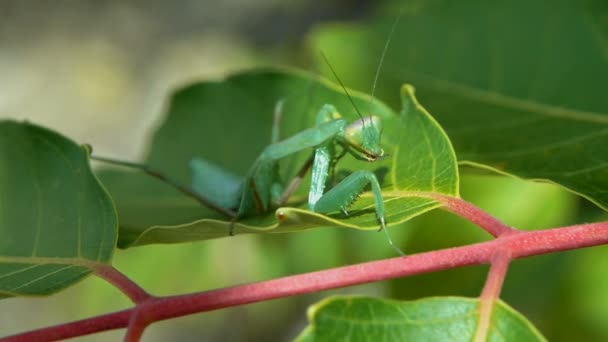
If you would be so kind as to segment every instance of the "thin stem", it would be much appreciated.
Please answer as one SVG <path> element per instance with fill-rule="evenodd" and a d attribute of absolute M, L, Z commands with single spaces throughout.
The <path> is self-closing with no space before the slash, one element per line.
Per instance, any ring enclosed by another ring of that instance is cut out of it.
<path fill-rule="evenodd" d="M 138 305 L 140 310 L 144 311 L 151 322 L 234 306 L 355 285 L 389 279 L 472 265 L 491 263 L 498 250 L 509 250 L 513 259 L 604 244 L 608 244 L 608 221 L 539 231 L 522 231 L 515 234 L 507 234 L 491 241 L 460 247 L 440 250 L 417 254 L 406 257 L 399 257 L 303 274 L 205 292 L 160 298 L 154 297 Z M 0 341 L 22 341 L 39 340 L 43 341 L 69 338 L 113 329 L 127 327 L 136 307 L 100 316 L 40 329 L 7 337 Z M 501 288 L 495 285 L 486 285 L 494 291 Z M 497 275 L 491 279 L 499 279 Z"/>
<path fill-rule="evenodd" d="M 498 249 L 492 257 L 491 265 L 485 285 L 480 298 L 480 303 L 479 314 L 480 318 L 475 336 L 475 342 L 481 342 L 486 341 L 490 326 L 494 306 L 499 297 L 511 259 L 511 252 L 507 249 Z"/>
<path fill-rule="evenodd" d="M 137 169 L 167 184 L 186 195 L 196 200 L 203 205 L 213 210 L 230 218 L 236 218 L 237 214 L 232 210 L 220 206 L 209 199 L 193 191 L 160 171 L 151 168 L 147 165 L 97 156 L 91 156 L 90 159 L 124 167 Z"/>
<path fill-rule="evenodd" d="M 508 226 L 474 205 L 459 198 L 437 194 L 433 194 L 431 197 L 440 202 L 444 205 L 443 209 L 449 211 L 470 221 L 485 230 L 494 237 L 498 237 L 504 234 L 508 234 L 518 232 L 518 230 Z"/>
<path fill-rule="evenodd" d="M 135 303 L 139 303 L 153 297 L 141 287 L 111 265 L 100 265 L 95 267 L 94 268 L 95 274 L 108 282 L 117 288 L 127 296 Z"/>
<path fill-rule="evenodd" d="M 124 340 L 126 342 L 136 342 L 140 340 L 145 330 L 150 323 L 150 321 L 146 318 L 144 310 L 139 309 L 134 312 L 131 316 L 127 330 Z"/>

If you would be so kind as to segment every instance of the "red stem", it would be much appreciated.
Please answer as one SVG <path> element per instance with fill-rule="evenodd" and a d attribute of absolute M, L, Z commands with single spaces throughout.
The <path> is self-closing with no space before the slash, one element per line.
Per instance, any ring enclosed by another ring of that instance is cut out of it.
<path fill-rule="evenodd" d="M 110 265 L 101 265 L 93 267 L 95 274 L 107 281 L 116 287 L 127 296 L 135 303 L 138 303 L 153 297 L 129 278 L 112 266 Z"/>
<path fill-rule="evenodd" d="M 510 250 L 501 248 L 496 250 L 496 251 L 492 257 L 490 270 L 480 298 L 480 303 L 479 314 L 480 318 L 475 337 L 475 342 L 481 342 L 486 341 L 490 326 L 494 305 L 496 301 L 499 297 L 510 262 L 512 259 Z"/>
<path fill-rule="evenodd" d="M 131 315 L 129 323 L 126 334 L 124 340 L 126 342 L 135 342 L 140 341 L 142 335 L 145 329 L 150 323 L 147 316 L 147 313 L 142 310 L 138 308 L 134 308 L 136 309 Z"/>
<path fill-rule="evenodd" d="M 508 250 L 513 258 L 519 258 L 604 244 L 608 244 L 608 221 L 539 231 L 517 231 L 511 234 L 505 234 L 495 240 L 461 247 L 445 249 L 412 255 L 342 267 L 216 290 L 192 294 L 159 298 L 153 297 L 140 303 L 134 308 L 82 320 L 36 330 L 7 337 L 0 341 L 45 341 L 69 338 L 128 326 L 131 317 L 135 311 L 146 313 L 146 320 L 150 322 L 256 302 L 389 279 L 465 266 L 490 263 L 498 250 Z"/>
<path fill-rule="evenodd" d="M 431 197 L 443 203 L 444 209 L 464 218 L 476 224 L 494 237 L 498 237 L 502 235 L 519 231 L 503 223 L 474 205 L 459 198 L 437 194 L 433 194 Z"/>

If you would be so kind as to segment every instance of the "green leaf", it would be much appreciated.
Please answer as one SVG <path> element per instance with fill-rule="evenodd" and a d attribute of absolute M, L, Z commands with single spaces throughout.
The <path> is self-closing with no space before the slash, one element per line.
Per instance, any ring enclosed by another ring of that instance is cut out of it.
<path fill-rule="evenodd" d="M 460 163 L 525 178 L 556 183 L 592 201 L 604 209 L 608 209 L 608 98 L 605 93 L 608 88 L 608 23 L 605 19 L 608 9 L 604 1 L 554 0 L 549 8 L 543 0 L 521 0 L 494 2 L 479 0 L 457 1 L 431 1 L 405 6 L 405 14 L 398 24 L 386 57 L 377 92 L 379 97 L 391 103 L 397 102 L 393 89 L 405 81 L 415 85 L 423 102 L 443 126 L 453 142 Z M 393 18 L 383 18 L 369 25 L 331 25 L 317 31 L 311 38 L 315 50 L 323 50 L 346 83 L 361 89 L 369 89 Z"/>
<path fill-rule="evenodd" d="M 191 176 L 188 164 L 192 157 L 203 158 L 221 166 L 235 175 L 243 176 L 259 154 L 270 141 L 273 112 L 277 101 L 284 99 L 281 139 L 314 125 L 315 116 L 324 103 L 333 104 L 350 121 L 359 117 L 340 87 L 301 73 L 272 70 L 255 70 L 235 75 L 220 83 L 206 82 L 192 85 L 178 91 L 171 99 L 168 116 L 154 136 L 147 164 L 166 173 L 185 185 L 191 184 Z M 458 195 L 458 179 L 455 157 L 449 141 L 437 123 L 415 100 L 413 87 L 404 86 L 402 90 L 403 111 L 399 116 L 385 105 L 359 93 L 351 93 L 358 108 L 366 112 L 370 111 L 383 118 L 383 147 L 391 157 L 377 163 L 365 163 L 348 156 L 339 162 L 338 171 L 373 170 L 379 175 L 384 191 L 387 223 L 393 226 L 440 205 L 423 194 L 430 192 Z M 220 215 L 200 206 L 197 202 L 163 184 L 140 173 L 114 171 L 102 174 L 102 179 L 108 186 L 117 204 L 121 225 L 119 245 L 125 247 L 155 243 L 174 243 L 227 236 L 231 223 Z M 307 211 L 305 203 L 308 183 L 304 181 L 287 207 L 261 216 L 246 217 L 234 224 L 234 234 L 297 231 L 310 228 L 333 226 L 361 229 L 377 229 L 378 225 L 374 210 L 373 197 L 365 192 L 350 210 L 349 217 L 339 213 L 323 215 Z M 284 180 L 291 179 L 312 151 L 307 151 L 284 159 L 280 164 Z"/>
<path fill-rule="evenodd" d="M 443 297 L 429 298 L 413 301 L 400 301 L 361 297 L 332 297 L 310 307 L 308 313 L 310 323 L 296 340 L 302 342 L 325 341 L 470 341 L 474 339 L 479 317 L 479 300 L 459 297 Z M 545 341 L 544 337 L 520 314 L 501 301 L 494 306 L 487 341 Z"/>
<path fill-rule="evenodd" d="M 111 200 L 89 168 L 87 149 L 54 132 L 31 124 L 0 120 L 0 237 L 0 297 L 49 294 L 60 290 L 74 283 L 90 273 L 92 264 L 110 263 L 117 239 L 117 219 Z"/>

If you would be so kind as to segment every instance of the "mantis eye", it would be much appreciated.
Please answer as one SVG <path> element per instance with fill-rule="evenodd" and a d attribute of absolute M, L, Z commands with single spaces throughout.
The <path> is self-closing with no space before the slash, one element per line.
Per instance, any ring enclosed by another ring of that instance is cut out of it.
<path fill-rule="evenodd" d="M 380 118 L 376 116 L 369 116 L 355 121 L 345 128 L 345 139 L 348 145 L 363 155 L 364 158 L 370 160 L 375 160 L 383 156 L 384 152 L 381 147 L 380 142 L 382 127 Z"/>

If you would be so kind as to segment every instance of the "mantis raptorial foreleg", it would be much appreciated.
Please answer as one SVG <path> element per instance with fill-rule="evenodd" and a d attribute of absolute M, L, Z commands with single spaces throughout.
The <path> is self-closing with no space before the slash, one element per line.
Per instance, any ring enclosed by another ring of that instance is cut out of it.
<path fill-rule="evenodd" d="M 335 160 L 341 158 L 342 154 L 335 156 L 335 150 L 331 144 L 328 143 L 316 149 L 312 169 L 312 176 L 308 203 L 311 210 L 315 212 L 324 213 L 328 213 L 336 211 L 341 211 L 347 215 L 347 209 L 358 197 L 363 191 L 365 187 L 370 184 L 375 203 L 376 216 L 380 223 L 380 229 L 384 231 L 391 247 L 400 254 L 405 255 L 402 251 L 394 245 L 390 237 L 386 228 L 384 204 L 380 185 L 375 173 L 368 171 L 356 171 L 331 188 L 328 192 L 324 193 L 326 183 L 330 168 L 334 166 Z"/>
<path fill-rule="evenodd" d="M 167 176 L 144 165 L 101 158 L 96 159 L 116 164 L 139 169 L 154 177 L 164 181 L 183 193 L 196 199 L 202 204 L 231 219 L 230 235 L 232 235 L 235 222 L 242 218 L 268 213 L 272 209 L 285 204 L 304 178 L 307 172 L 312 168 L 312 181 L 309 194 L 309 208 L 313 211 L 321 213 L 340 211 L 347 214 L 346 210 L 364 190 L 370 184 L 375 204 L 376 216 L 391 245 L 398 253 L 403 254 L 392 242 L 387 232 L 383 199 L 379 182 L 374 173 L 367 171 L 355 171 L 336 185 L 335 170 L 337 162 L 347 153 L 360 160 L 371 162 L 382 160 L 386 155 L 381 145 L 382 123 L 380 117 L 373 115 L 363 115 L 329 63 L 326 57 L 322 54 L 326 61 L 357 113 L 360 119 L 347 123 L 332 105 L 324 105 L 317 114 L 314 127 L 302 131 L 280 142 L 280 128 L 284 101 L 280 100 L 275 105 L 272 125 L 271 144 L 265 148 L 244 177 L 234 175 L 209 161 L 193 158 L 190 163 L 193 173 L 192 188 L 188 188 Z M 287 186 L 281 179 L 279 169 L 279 160 L 305 150 L 314 150 L 313 156 L 307 159 Z M 381 65 L 396 23 L 395 23 L 381 57 Z M 372 99 L 380 69 L 379 65 L 372 89 Z M 329 176 L 331 180 L 329 192 L 324 193 Z"/>
<path fill-rule="evenodd" d="M 310 210 L 321 213 L 329 213 L 335 211 L 346 212 L 346 208 L 354 202 L 368 184 L 371 184 L 372 191 L 375 201 L 376 213 L 381 228 L 387 235 L 384 208 L 380 185 L 375 175 L 369 171 L 359 171 L 350 175 L 326 193 L 324 192 L 328 176 L 334 167 L 337 160 L 344 156 L 346 148 L 339 153 L 335 153 L 337 142 L 345 136 L 346 122 L 340 116 L 334 107 L 330 105 L 324 105 L 317 115 L 315 127 L 303 131 L 287 139 L 268 146 L 262 153 L 246 178 L 244 191 L 238 213 L 254 212 L 261 213 L 268 211 L 271 203 L 282 204 L 295 189 L 306 172 L 312 165 L 312 176 L 308 202 Z M 282 189 L 282 185 L 278 178 L 278 160 L 308 148 L 314 148 L 314 159 L 307 161 L 290 184 L 283 190 L 281 195 L 277 197 L 278 191 Z M 280 102 L 275 108 L 275 121 L 280 112 L 281 107 Z M 392 242 L 389 237 L 390 244 L 398 253 L 403 254 Z M 277 128 L 273 128 L 273 139 L 275 134 Z M 369 125 L 373 124 L 369 118 Z"/>
<path fill-rule="evenodd" d="M 366 186 L 370 183 L 375 203 L 376 213 L 381 228 L 385 233 L 390 244 L 398 253 L 403 254 L 393 243 L 386 230 L 385 213 L 380 185 L 375 175 L 369 171 L 358 171 L 345 178 L 326 193 L 324 191 L 329 173 L 332 173 L 337 161 L 348 152 L 363 149 L 356 157 L 360 159 L 375 160 L 382 156 L 383 152 L 377 143 L 362 147 L 358 145 L 356 139 L 360 129 L 371 129 L 375 132 L 380 130 L 375 118 L 362 119 L 348 126 L 332 105 L 324 105 L 318 113 L 315 127 L 307 129 L 284 140 L 267 146 L 251 168 L 246 177 L 242 179 L 205 160 L 194 158 L 191 162 L 193 173 L 193 188 L 189 189 L 162 174 L 144 165 L 97 157 L 95 159 L 125 166 L 137 168 L 166 182 L 184 193 L 197 199 L 200 203 L 225 215 L 231 219 L 230 235 L 232 235 L 234 224 L 239 218 L 256 213 L 262 214 L 270 210 L 272 206 L 283 205 L 295 190 L 310 168 L 312 168 L 312 181 L 309 194 L 309 206 L 312 211 L 323 213 L 338 211 L 346 212 L 346 208 L 353 203 Z M 310 148 L 315 150 L 314 156 L 308 159 L 288 186 L 284 187 L 279 177 L 278 160 Z M 271 140 L 278 140 L 280 118 L 283 102 L 279 101 L 275 107 L 273 130 Z M 336 154 L 336 146 L 341 146 L 342 150 Z"/>
<path fill-rule="evenodd" d="M 267 146 L 258 158 L 248 173 L 244 185 L 243 193 L 238 211 L 240 215 L 254 212 L 260 214 L 266 212 L 270 207 L 270 201 L 276 202 L 281 201 L 282 195 L 276 196 L 277 191 L 281 186 L 278 173 L 278 161 L 283 158 L 301 151 L 316 147 L 334 139 L 343 131 L 347 123 L 343 120 L 334 120 L 322 123 L 312 128 L 307 129 L 278 143 Z"/>
<path fill-rule="evenodd" d="M 277 206 L 281 206 L 285 204 L 304 178 L 306 174 L 312 166 L 314 155 L 312 157 L 306 160 L 289 184 L 285 187 L 279 196 L 276 195 L 276 190 L 281 189 L 276 185 L 272 195 L 273 204 Z M 294 146 L 292 143 L 287 142 L 279 142 L 280 123 L 282 118 L 284 100 L 279 100 L 275 105 L 273 116 L 272 136 L 271 140 L 273 144 L 278 144 L 278 148 L 290 148 Z M 337 119 L 340 117 L 335 108 L 330 105 L 324 105 L 317 115 L 316 120 L 317 126 L 324 123 Z M 347 150 L 343 148 L 343 151 L 331 161 L 330 170 L 333 173 L 337 160 L 344 156 Z M 303 148 L 300 146 L 295 147 L 299 150 Z"/>
<path fill-rule="evenodd" d="M 316 203 L 309 203 L 311 210 L 322 213 L 326 213 L 340 210 L 345 213 L 348 206 L 354 202 L 366 186 L 370 183 L 372 193 L 374 198 L 376 215 L 380 223 L 381 230 L 383 230 L 390 245 L 398 254 L 405 255 L 393 242 L 388 233 L 386 228 L 384 204 L 380 185 L 375 174 L 369 171 L 356 171 L 344 179 L 319 198 Z"/>
<path fill-rule="evenodd" d="M 370 185 L 375 202 L 375 206 L 376 214 L 382 229 L 386 228 L 385 225 L 383 200 L 380 186 L 375 174 L 369 171 L 356 171 L 344 179 L 315 201 L 308 204 L 313 211 L 324 213 L 339 211 L 345 212 L 349 205 L 353 203 L 363 191 L 368 184 Z"/>

